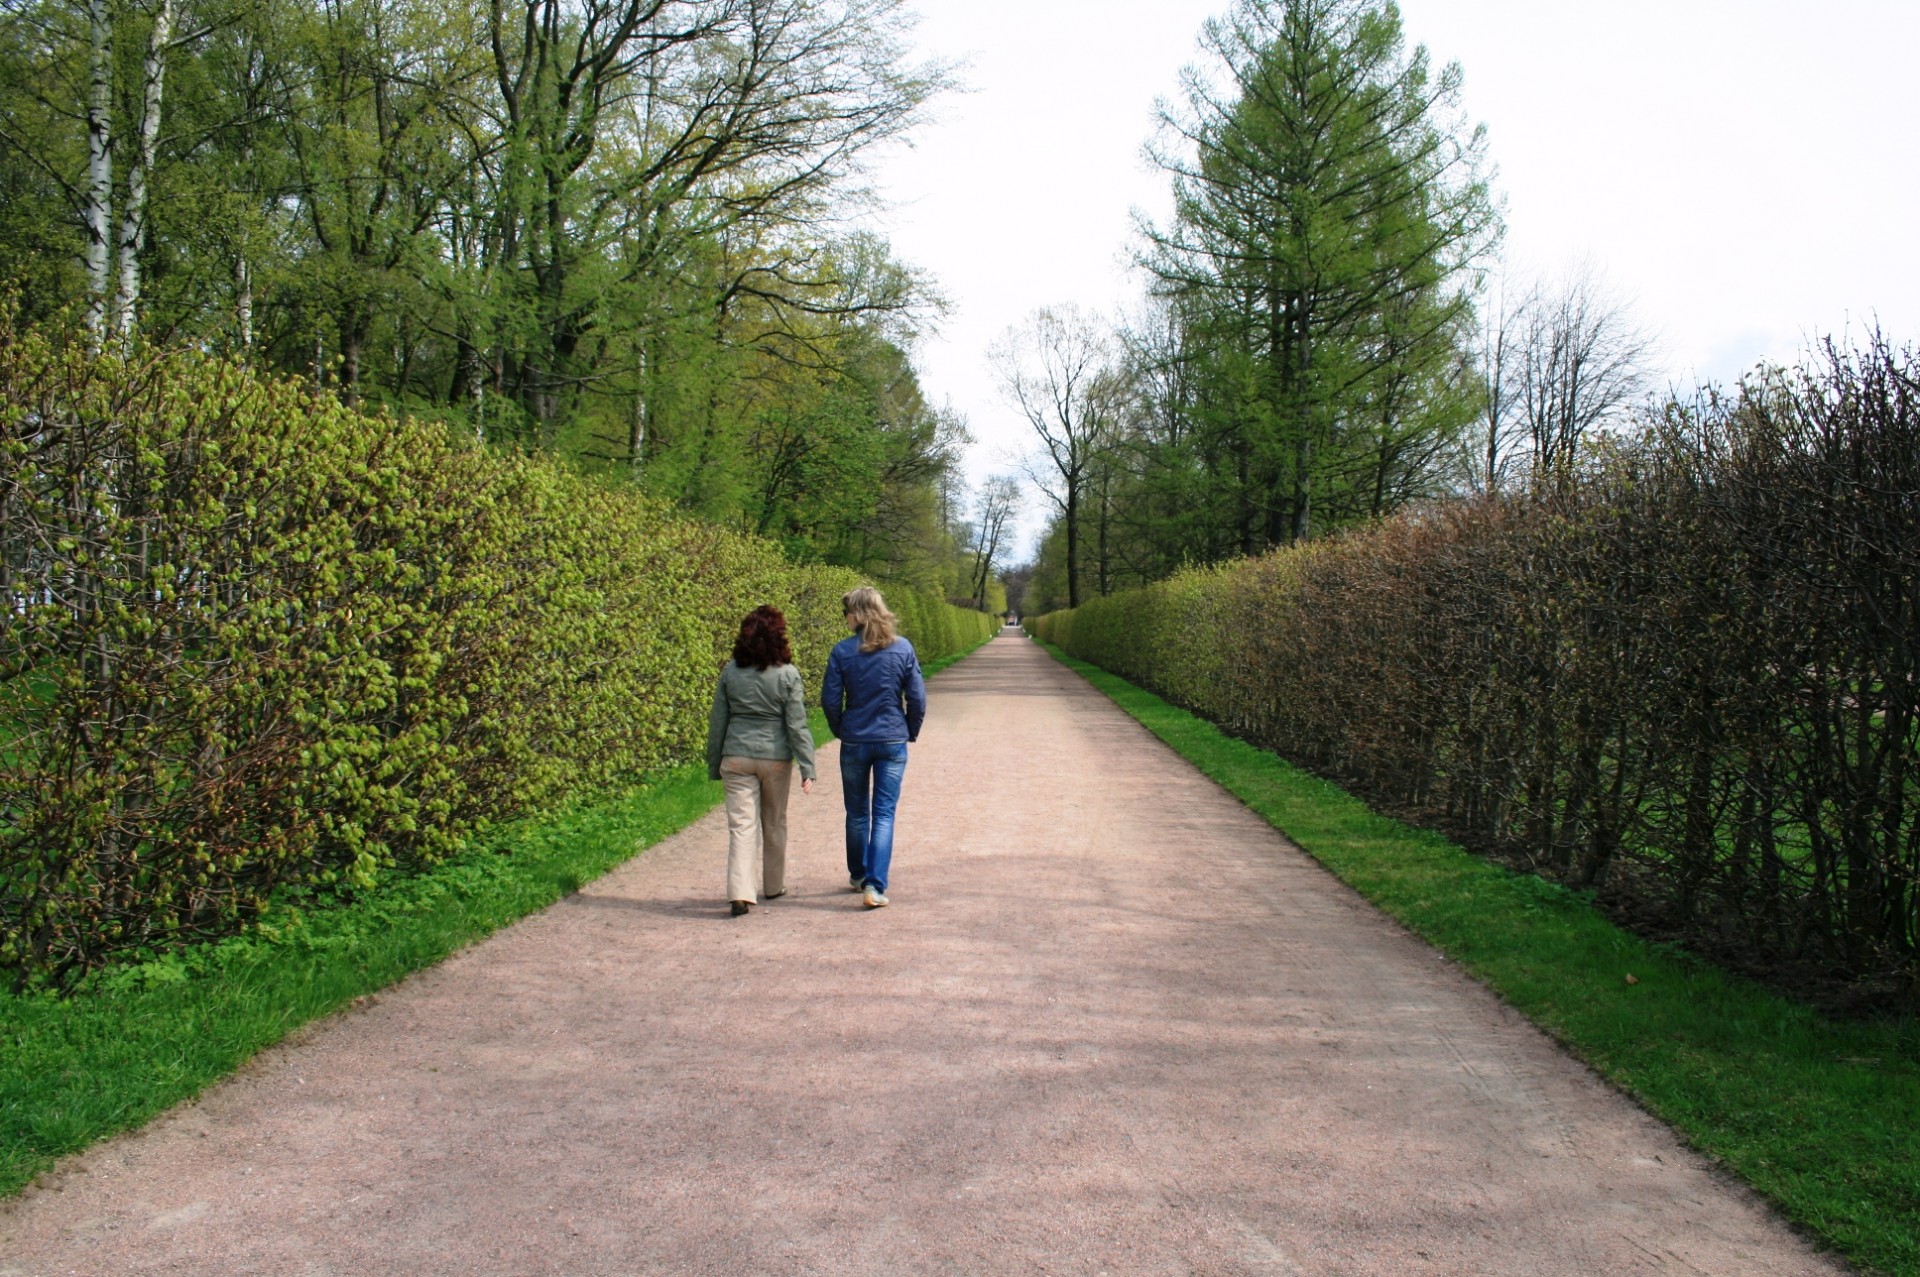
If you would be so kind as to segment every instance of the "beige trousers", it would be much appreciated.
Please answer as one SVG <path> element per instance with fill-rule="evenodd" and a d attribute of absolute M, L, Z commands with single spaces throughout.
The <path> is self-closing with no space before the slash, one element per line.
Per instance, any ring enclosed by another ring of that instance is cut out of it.
<path fill-rule="evenodd" d="M 728 900 L 758 902 L 762 893 L 776 897 L 785 891 L 787 818 L 786 811 L 794 767 L 790 761 L 730 756 L 722 758 L 720 768 L 725 794 L 729 840 L 727 864 Z"/>

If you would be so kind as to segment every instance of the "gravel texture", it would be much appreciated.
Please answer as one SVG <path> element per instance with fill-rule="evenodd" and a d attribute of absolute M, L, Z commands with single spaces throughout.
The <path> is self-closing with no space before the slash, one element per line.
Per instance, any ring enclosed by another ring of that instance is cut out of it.
<path fill-rule="evenodd" d="M 793 799 L 790 895 L 734 920 L 724 898 L 725 823 L 718 812 L 563 902 L 270 1052 L 198 1102 L 62 1167 L 54 1185 L 0 1210 L 0 1274 L 567 1274 L 1568 1274 L 1808 1274 L 1845 1272 L 1483 989 L 1381 916 L 1031 642 L 1008 633 L 932 681 L 929 720 L 906 774 L 890 908 L 867 911 L 845 887 L 833 747 L 821 751 L 825 786 Z"/>

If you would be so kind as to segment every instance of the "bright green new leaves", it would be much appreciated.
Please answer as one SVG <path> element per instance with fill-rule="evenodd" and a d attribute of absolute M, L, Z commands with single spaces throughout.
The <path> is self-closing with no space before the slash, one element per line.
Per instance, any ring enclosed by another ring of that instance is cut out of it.
<path fill-rule="evenodd" d="M 1214 66 L 1189 74 L 1186 110 L 1164 113 L 1165 136 L 1153 156 L 1174 180 L 1175 213 L 1166 227 L 1148 227 L 1143 262 L 1154 273 L 1175 334 L 1166 353 L 1184 367 L 1177 395 L 1162 397 L 1155 414 L 1166 422 L 1149 437 L 1149 486 L 1168 498 L 1191 489 L 1205 512 L 1163 555 L 1248 553 L 1395 509 L 1432 482 L 1434 454 L 1471 415 L 1475 390 L 1461 374 L 1474 264 L 1499 233 L 1485 181 L 1483 133 L 1457 118 L 1458 66 L 1433 71 L 1424 48 L 1406 50 L 1397 8 L 1380 0 L 1241 0 L 1229 15 L 1208 24 L 1202 41 Z"/>
<path fill-rule="evenodd" d="M 137 329 L 310 380 L 347 402 L 439 418 L 492 445 L 555 454 L 581 470 L 617 474 L 686 511 L 866 569 L 917 559 L 923 521 L 894 519 L 899 496 L 924 507 L 931 481 L 900 482 L 901 441 L 915 426 L 877 391 L 875 347 L 903 350 L 937 297 L 874 237 L 849 231 L 864 151 L 909 129 L 948 76 L 911 56 L 906 0 L 518 0 L 488 5 L 431 0 L 166 0 L 173 34 L 154 50 L 166 92 L 144 113 L 157 2 L 26 0 L 0 7 L 0 286 L 18 284 L 32 320 L 83 310 L 110 289 L 88 231 L 98 213 L 139 205 Z M 97 70 L 113 135 L 91 164 L 86 122 Z"/>
<path fill-rule="evenodd" d="M 363 416 L 310 389 L 188 354 L 103 360 L 0 329 L 0 852 L 0 965 L 21 979 L 69 980 L 116 953 L 232 930 L 287 884 L 371 884 L 389 870 L 439 860 L 476 826 L 639 777 L 697 754 L 713 679 L 743 613 L 769 600 L 789 612 L 800 666 L 818 684 L 828 646 L 841 636 L 839 596 L 860 579 L 846 569 L 795 567 L 768 543 L 675 518 L 637 494 L 580 478 L 553 462 L 479 450 L 435 423 Z M 895 591 L 910 633 L 932 660 L 986 636 L 990 619 Z"/>

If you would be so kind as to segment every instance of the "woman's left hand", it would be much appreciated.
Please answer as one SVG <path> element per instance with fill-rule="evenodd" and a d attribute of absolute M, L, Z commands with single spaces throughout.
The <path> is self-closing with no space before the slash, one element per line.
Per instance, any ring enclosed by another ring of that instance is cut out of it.
<path fill-rule="evenodd" d="M 801 787 L 803 794 L 811 794 L 815 781 L 811 778 L 802 778 Z"/>

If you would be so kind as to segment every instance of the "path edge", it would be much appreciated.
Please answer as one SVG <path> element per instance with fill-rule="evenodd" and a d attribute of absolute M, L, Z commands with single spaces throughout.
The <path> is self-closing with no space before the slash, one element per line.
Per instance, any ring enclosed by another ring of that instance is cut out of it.
<path fill-rule="evenodd" d="M 212 1088 L 236 1076 L 263 1053 L 373 1001 L 412 978 L 433 969 L 459 953 L 539 913 L 694 825 L 722 803 L 723 789 L 715 782 L 703 802 L 688 803 L 684 789 L 704 767 L 691 763 L 659 773 L 627 791 L 600 795 L 524 819 L 477 839 L 460 854 L 410 879 L 429 888 L 440 877 L 458 873 L 461 862 L 519 838 L 644 801 L 650 795 L 671 796 L 684 805 L 663 823 L 652 822 L 653 811 L 635 813 L 628 824 L 644 832 L 623 854 L 601 858 L 585 876 L 567 867 L 551 874 L 537 861 L 510 882 L 487 884 L 501 893 L 523 891 L 511 915 L 471 927 L 458 940 L 431 953 L 380 965 L 369 963 L 352 989 L 315 1003 L 291 1005 L 272 1031 L 255 1033 L 235 1043 L 219 1062 L 179 1069 L 182 1052 L 154 1043 L 174 1071 L 148 1095 L 98 1120 L 69 1121 L 66 1136 L 51 1147 L 13 1148 L 0 1161 L 0 1209 L 57 1183 L 76 1160 L 105 1143 L 132 1134 L 194 1102 Z M 245 982 L 254 971 L 244 964 L 195 976 L 187 993 L 201 995 L 191 1012 L 181 1012 L 182 1031 L 198 1038 L 217 1037 L 238 1015 L 221 1018 L 225 987 Z M 33 1125 L 36 1109 L 50 1120 L 63 1108 L 59 1099 L 30 1086 L 24 1097 L 0 1087 L 0 1100 L 18 1125 Z M 922 673 L 930 679 L 982 649 L 1002 630 L 971 647 L 924 664 Z M 818 706 L 808 716 L 817 743 L 824 744 L 834 739 Z M 366 955 L 357 950 L 333 953 L 333 966 L 347 968 Z M 86 1071 L 71 1087 L 87 1088 L 85 1077 L 111 1071 L 104 1067 Z M 271 945 L 264 945 L 258 964 L 263 966 L 275 961 Z M 140 1067 L 146 1061 L 122 1059 L 115 1068 Z M 370 933 L 366 948 L 392 937 Z M 541 889 L 531 881 L 551 876 L 550 889 Z M 0 1037 L 9 1026 L 0 1018 Z"/>
<path fill-rule="evenodd" d="M 1479 887 L 1497 883 L 1520 895 L 1558 897 L 1559 907 L 1577 909 L 1613 933 L 1624 957 L 1618 979 L 1629 989 L 1663 978 L 1684 984 L 1705 974 L 1743 986 L 1805 1014 L 1814 1013 L 1759 986 L 1678 951 L 1670 951 L 1618 927 L 1572 891 L 1485 861 L 1439 834 L 1379 813 L 1335 784 L 1293 766 L 1278 755 L 1229 735 L 1216 725 L 1119 676 L 1035 637 L 1033 642 L 1255 815 L 1382 917 L 1446 959 L 1551 1040 L 1596 1079 L 1660 1123 L 1730 1185 L 1743 1192 L 1811 1246 L 1863 1274 L 1920 1277 L 1920 1263 L 1879 1267 L 1818 1213 L 1806 1210 L 1790 1184 L 1769 1183 L 1735 1153 L 1729 1157 L 1690 1111 L 1637 1084 L 1631 1064 L 1609 1059 L 1569 1024 L 1547 1012 L 1493 966 L 1380 898 L 1380 884 L 1352 871 L 1352 865 L 1281 822 L 1266 805 L 1196 757 L 1188 742 L 1196 735 L 1260 757 L 1275 774 L 1284 773 L 1322 791 L 1322 801 L 1347 804 L 1425 853 L 1451 853 Z M 1185 733 L 1164 734 L 1130 700 L 1185 721 Z M 1628 967 L 1648 974 L 1627 985 Z"/>

